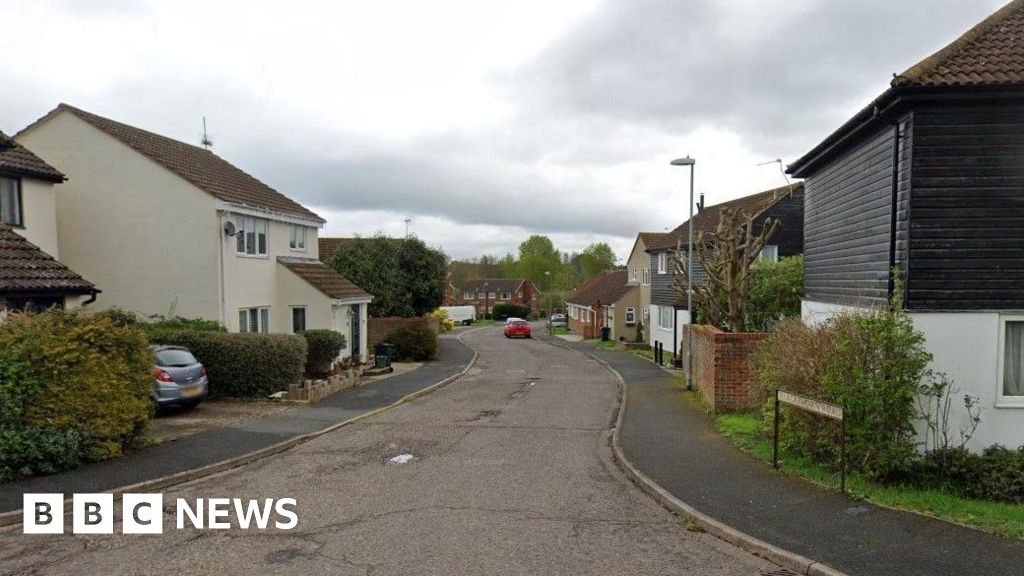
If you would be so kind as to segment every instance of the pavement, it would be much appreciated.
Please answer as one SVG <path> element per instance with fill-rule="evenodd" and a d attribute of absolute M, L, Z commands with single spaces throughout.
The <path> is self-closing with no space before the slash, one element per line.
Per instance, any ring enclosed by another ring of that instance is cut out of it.
<path fill-rule="evenodd" d="M 596 362 L 579 353 L 532 340 L 506 340 L 497 326 L 466 333 L 464 342 L 480 355 L 466 375 L 442 388 L 269 457 L 212 476 L 169 488 L 165 493 L 165 532 L 159 536 L 122 535 L 117 525 L 113 535 L 40 535 L 0 534 L 0 574 L 134 574 L 153 570 L 165 574 L 413 574 L 546 574 L 679 574 L 756 576 L 776 567 L 709 534 L 688 530 L 678 519 L 627 481 L 612 460 L 611 427 L 619 402 L 619 381 Z M 229 530 L 175 529 L 174 498 L 296 498 L 299 523 L 295 530 L 239 530 L 234 519 Z M 392 464 L 391 457 L 411 454 L 407 464 Z"/>
<path fill-rule="evenodd" d="M 1024 542 L 1008 539 L 917 514 L 879 507 L 775 471 L 771 466 L 742 452 L 712 426 L 711 417 L 687 398 L 678 377 L 637 355 L 597 348 L 587 343 L 559 343 L 593 355 L 610 365 L 627 383 L 619 446 L 632 465 L 678 499 L 702 513 L 748 535 L 852 575 L 869 575 L 1024 574 Z"/>
<path fill-rule="evenodd" d="M 456 337 L 466 330 L 460 329 L 440 335 L 438 359 L 424 364 L 416 370 L 392 376 L 384 380 L 341 392 L 315 404 L 285 408 L 269 416 L 218 429 L 209 430 L 143 449 L 122 458 L 88 465 L 62 473 L 0 484 L 0 513 L 21 509 L 23 493 L 76 493 L 107 492 L 122 487 L 202 467 L 268 447 L 297 436 L 317 431 L 391 404 L 409 394 L 425 388 L 463 370 L 472 358 L 473 352 Z"/>

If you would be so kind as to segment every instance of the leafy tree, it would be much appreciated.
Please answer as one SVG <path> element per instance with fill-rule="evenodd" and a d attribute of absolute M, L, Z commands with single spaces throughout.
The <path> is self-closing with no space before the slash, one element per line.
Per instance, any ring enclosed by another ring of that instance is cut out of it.
<path fill-rule="evenodd" d="M 768 331 L 778 322 L 787 317 L 799 316 L 801 312 L 801 302 L 804 292 L 803 256 L 794 256 L 781 259 L 777 262 L 758 261 L 753 264 L 753 285 L 746 308 L 746 318 L 747 330 Z"/>
<path fill-rule="evenodd" d="M 374 299 L 369 308 L 369 313 L 374 316 L 420 316 L 438 307 L 444 300 L 445 279 L 447 272 L 447 259 L 444 253 L 428 246 L 419 238 L 393 239 L 379 233 L 373 237 L 353 239 L 345 242 L 331 260 L 330 265 L 342 275 L 373 295 Z"/>
<path fill-rule="evenodd" d="M 477 260 L 478 268 L 477 273 L 470 277 L 485 278 L 498 278 L 503 277 L 502 268 L 497 257 L 490 255 L 483 255 Z"/>
<path fill-rule="evenodd" d="M 498 265 L 500 272 L 497 276 L 480 276 L 483 277 L 515 278 L 520 276 L 519 272 L 520 268 L 519 262 L 513 254 L 507 253 L 498 263 Z"/>
<path fill-rule="evenodd" d="M 589 278 L 594 276 L 603 271 L 615 268 L 616 260 L 615 254 L 611 247 L 605 242 L 600 242 L 589 245 L 580 255 L 579 262 L 584 278 Z"/>
<path fill-rule="evenodd" d="M 518 268 L 520 275 L 534 282 L 542 292 L 549 289 L 553 286 L 553 279 L 546 272 L 553 274 L 559 270 L 562 260 L 560 253 L 556 250 L 549 237 L 542 235 L 531 235 L 527 240 L 519 245 L 519 264 Z"/>

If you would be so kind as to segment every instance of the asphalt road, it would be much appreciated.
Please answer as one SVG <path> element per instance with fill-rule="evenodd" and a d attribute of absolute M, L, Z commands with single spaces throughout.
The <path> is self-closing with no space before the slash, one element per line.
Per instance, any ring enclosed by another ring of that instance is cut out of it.
<path fill-rule="evenodd" d="M 431 394 L 262 461 L 165 491 L 165 532 L 161 535 L 123 535 L 118 521 L 114 535 L 70 535 L 70 517 L 65 536 L 0 533 L 0 574 L 381 574 L 647 574 L 754 575 L 772 567 L 756 557 L 705 534 L 687 530 L 671 515 L 625 480 L 612 462 L 608 438 L 619 391 L 613 376 L 582 354 L 531 340 L 507 341 L 496 326 L 468 333 L 464 341 L 481 355 L 468 375 Z M 296 498 L 299 523 L 295 530 L 241 530 L 234 519 L 229 530 L 175 529 L 174 500 L 215 497 Z M 405 464 L 390 463 L 391 457 L 411 453 L 415 459 Z"/>

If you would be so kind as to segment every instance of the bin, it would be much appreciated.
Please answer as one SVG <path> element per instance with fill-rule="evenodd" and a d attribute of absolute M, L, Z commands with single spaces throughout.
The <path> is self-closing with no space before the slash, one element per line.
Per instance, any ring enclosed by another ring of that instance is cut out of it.
<path fill-rule="evenodd" d="M 609 327 L 602 327 L 601 330 L 601 340 L 604 341 L 608 341 L 610 340 L 610 336 L 611 328 Z"/>
<path fill-rule="evenodd" d="M 375 368 L 386 368 L 391 366 L 391 361 L 393 354 L 394 345 L 387 343 L 380 343 L 374 346 L 375 364 Z"/>

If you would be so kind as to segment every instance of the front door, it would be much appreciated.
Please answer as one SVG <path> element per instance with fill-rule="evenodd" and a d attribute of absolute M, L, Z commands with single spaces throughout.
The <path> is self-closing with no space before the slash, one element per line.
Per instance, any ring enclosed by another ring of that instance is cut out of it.
<path fill-rule="evenodd" d="M 360 332 L 361 326 L 361 322 L 360 305 L 356 304 L 357 305 L 351 305 L 351 319 L 350 324 L 351 328 L 350 332 L 352 357 L 358 358 L 361 357 L 361 351 L 360 347 L 361 341 L 361 336 Z"/>

